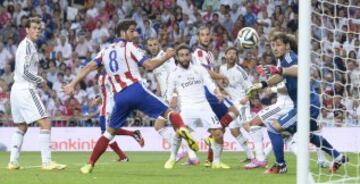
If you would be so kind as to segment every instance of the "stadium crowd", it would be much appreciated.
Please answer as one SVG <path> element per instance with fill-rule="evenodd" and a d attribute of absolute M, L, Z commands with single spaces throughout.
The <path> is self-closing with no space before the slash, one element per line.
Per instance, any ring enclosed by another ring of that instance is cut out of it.
<path fill-rule="evenodd" d="M 174 47 L 180 43 L 185 42 L 194 47 L 197 43 L 197 26 L 207 23 L 211 28 L 213 44 L 211 49 L 214 54 L 217 68 L 224 63 L 224 52 L 226 48 L 234 45 L 234 41 L 240 29 L 248 26 L 253 27 L 259 32 L 260 40 L 257 49 L 245 50 L 240 50 L 239 64 L 247 70 L 254 82 L 260 80 L 258 75 L 254 69 L 257 64 L 276 64 L 271 49 L 269 38 L 270 32 L 281 31 L 296 35 L 298 27 L 298 0 L 105 0 L 75 0 L 71 1 L 43 0 L 0 0 L 0 126 L 12 126 L 9 97 L 11 86 L 13 82 L 14 58 L 17 45 L 24 37 L 26 33 L 24 25 L 26 17 L 38 15 L 42 18 L 43 32 L 40 39 L 37 43 L 41 57 L 39 74 L 48 81 L 41 86 L 40 95 L 55 126 L 97 126 L 98 107 L 89 105 L 91 101 L 99 92 L 95 72 L 78 86 L 77 94 L 70 97 L 63 94 L 61 86 L 71 81 L 81 68 L 89 62 L 99 50 L 112 42 L 115 37 L 114 28 L 118 21 L 127 17 L 134 19 L 138 23 L 137 30 L 139 34 L 138 44 L 145 49 L 145 41 L 151 37 L 158 37 L 163 48 Z M 329 0 L 329 3 L 324 3 L 325 11 L 321 12 L 318 4 L 313 3 L 315 8 L 312 18 L 313 47 L 312 60 L 313 64 L 312 81 L 317 84 L 317 91 L 322 94 L 323 104 L 321 111 L 321 121 L 327 126 L 355 126 L 359 124 L 360 106 L 359 94 L 360 84 L 360 71 L 359 67 L 360 55 L 360 1 L 340 1 L 335 5 Z M 272 94 L 266 91 L 260 94 L 260 100 L 252 99 L 251 103 L 254 114 L 264 106 L 275 102 L 277 94 Z M 153 121 L 146 117 L 140 112 L 134 112 L 128 122 L 129 126 L 151 126 Z M 157 86 L 151 71 L 142 71 L 147 88 L 155 92 Z"/>

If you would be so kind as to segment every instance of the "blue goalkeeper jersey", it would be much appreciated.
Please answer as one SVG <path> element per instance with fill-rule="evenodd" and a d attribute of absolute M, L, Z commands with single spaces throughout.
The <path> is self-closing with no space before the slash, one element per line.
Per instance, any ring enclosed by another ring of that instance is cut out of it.
<path fill-rule="evenodd" d="M 294 107 L 296 107 L 297 103 L 297 77 L 288 76 L 284 76 L 284 79 L 285 83 L 288 93 L 294 104 Z M 297 55 L 294 51 L 289 51 L 291 52 L 286 53 L 284 57 L 281 59 L 280 60 L 280 66 L 284 68 L 287 68 L 298 64 L 298 60 Z M 311 101 L 311 105 L 314 106 L 319 107 L 320 105 L 320 99 L 318 95 L 315 91 L 312 85 L 311 88 L 311 95 L 310 99 Z"/>

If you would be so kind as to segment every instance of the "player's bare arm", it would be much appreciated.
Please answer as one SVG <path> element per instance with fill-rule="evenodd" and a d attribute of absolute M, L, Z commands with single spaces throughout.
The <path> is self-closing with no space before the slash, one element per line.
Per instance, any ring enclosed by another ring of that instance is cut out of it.
<path fill-rule="evenodd" d="M 149 59 L 150 60 L 144 62 L 143 67 L 148 70 L 152 70 L 158 67 L 168 60 L 169 59 L 173 57 L 174 55 L 175 57 L 175 49 L 171 48 L 168 48 L 167 50 L 166 48 L 165 55 L 159 58 L 155 58 Z"/>
<path fill-rule="evenodd" d="M 77 76 L 76 75 L 75 79 L 71 81 L 68 85 L 63 86 L 64 93 L 70 95 L 74 93 L 75 89 L 75 86 L 82 80 L 91 72 L 97 69 L 98 67 L 97 63 L 94 61 L 90 61 L 85 67 L 81 69 Z"/>

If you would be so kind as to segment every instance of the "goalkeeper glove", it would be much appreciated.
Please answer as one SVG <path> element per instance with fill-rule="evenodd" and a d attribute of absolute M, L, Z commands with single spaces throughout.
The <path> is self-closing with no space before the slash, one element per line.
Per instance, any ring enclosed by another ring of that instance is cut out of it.
<path fill-rule="evenodd" d="M 282 75 L 283 69 L 282 67 L 278 67 L 273 65 L 260 65 L 256 67 L 256 71 L 261 75 L 259 76 L 267 76 L 271 75 L 278 74 Z"/>
<path fill-rule="evenodd" d="M 254 93 L 257 92 L 262 89 L 267 87 L 268 86 L 267 82 L 263 81 L 262 82 L 253 84 L 246 92 L 247 96 L 251 96 L 249 97 L 253 96 Z"/>

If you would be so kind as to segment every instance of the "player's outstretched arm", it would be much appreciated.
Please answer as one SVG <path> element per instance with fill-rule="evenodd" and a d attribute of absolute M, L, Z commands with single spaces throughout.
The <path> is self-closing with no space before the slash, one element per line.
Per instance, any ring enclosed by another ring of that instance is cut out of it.
<path fill-rule="evenodd" d="M 81 69 L 77 76 L 68 84 L 64 86 L 63 87 L 64 93 L 68 95 L 69 95 L 73 94 L 75 90 L 75 86 L 82 80 L 91 72 L 97 69 L 98 68 L 98 64 L 94 61 L 90 61 L 85 67 Z"/>
<path fill-rule="evenodd" d="M 171 48 L 169 48 L 165 51 L 165 55 L 163 56 L 162 57 L 149 59 L 142 64 L 143 67 L 148 70 L 152 70 L 158 67 L 164 63 L 166 61 L 171 58 L 175 56 L 175 49 Z"/>
<path fill-rule="evenodd" d="M 283 75 L 295 77 L 299 76 L 298 75 L 298 66 L 296 65 L 294 65 L 288 68 L 283 68 L 282 76 Z"/>

